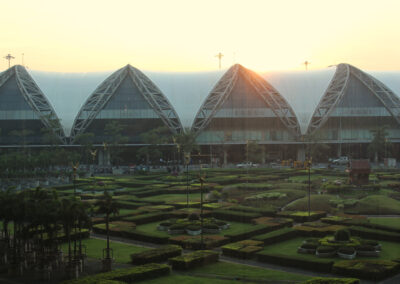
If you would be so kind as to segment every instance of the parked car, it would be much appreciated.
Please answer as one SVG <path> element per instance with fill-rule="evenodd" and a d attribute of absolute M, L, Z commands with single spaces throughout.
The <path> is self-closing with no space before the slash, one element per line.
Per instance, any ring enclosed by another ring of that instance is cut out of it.
<path fill-rule="evenodd" d="M 257 167 L 260 165 L 256 163 L 248 162 L 249 163 L 243 162 L 245 163 L 240 163 L 235 166 L 238 168 L 246 168 Z"/>
<path fill-rule="evenodd" d="M 348 164 L 350 160 L 349 159 L 347 156 L 342 156 L 337 159 L 332 160 L 332 163 L 336 165 L 344 165 Z"/>

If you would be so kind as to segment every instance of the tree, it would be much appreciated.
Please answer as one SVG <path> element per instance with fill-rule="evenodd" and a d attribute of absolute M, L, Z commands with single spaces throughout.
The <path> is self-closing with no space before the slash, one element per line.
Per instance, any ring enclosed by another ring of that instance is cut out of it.
<path fill-rule="evenodd" d="M 93 147 L 94 137 L 94 133 L 88 132 L 87 133 L 83 133 L 78 135 L 76 138 L 76 143 L 81 145 L 82 146 L 81 150 L 81 154 L 82 158 L 86 164 L 89 164 L 90 162 L 91 157 L 90 152 Z"/>
<path fill-rule="evenodd" d="M 192 153 L 194 151 L 199 149 L 199 147 L 196 141 L 196 136 L 195 132 L 192 131 L 187 129 L 186 131 L 180 133 L 173 136 L 173 140 L 174 144 L 176 144 L 178 148 L 178 152 L 182 151 L 184 155 Z"/>
<path fill-rule="evenodd" d="M 148 144 L 148 146 L 144 146 L 139 149 L 137 156 L 139 159 L 144 158 L 146 159 L 146 164 L 148 165 L 150 160 L 158 159 L 163 155 L 159 147 L 163 144 L 170 143 L 171 138 L 169 129 L 164 126 L 160 126 L 162 127 L 155 128 L 141 134 L 140 137 L 144 144 Z"/>
<path fill-rule="evenodd" d="M 260 163 L 262 157 L 260 153 L 261 152 L 261 148 L 257 141 L 252 140 L 248 140 L 246 146 L 246 158 L 247 162 L 249 162 Z"/>
<path fill-rule="evenodd" d="M 116 120 L 107 123 L 105 126 L 104 132 L 106 136 L 106 141 L 103 141 L 108 144 L 108 148 L 110 152 L 110 157 L 113 164 L 116 163 L 118 164 L 120 158 L 117 156 L 121 153 L 120 144 L 128 143 L 128 137 L 127 137 L 123 135 L 123 131 L 126 127 Z"/>
<path fill-rule="evenodd" d="M 386 157 L 391 154 L 392 149 L 392 145 L 388 140 L 387 138 L 388 134 L 387 130 L 387 126 L 383 126 L 370 130 L 370 131 L 373 137 L 372 141 L 371 142 L 368 147 L 368 151 L 370 158 L 374 159 L 375 162 L 381 161 L 383 157 Z"/>
<path fill-rule="evenodd" d="M 313 159 L 315 161 L 326 161 L 329 157 L 330 149 L 329 145 L 328 145 L 324 143 L 320 143 L 320 141 L 316 136 L 312 135 L 308 135 L 304 136 L 304 141 L 307 142 L 306 147 L 306 155 Z"/>
<path fill-rule="evenodd" d="M 110 259 L 110 255 L 109 236 L 109 219 L 110 215 L 117 215 L 119 214 L 119 210 L 117 202 L 115 202 L 110 194 L 106 191 L 104 191 L 104 193 L 103 198 L 97 201 L 95 205 L 96 206 L 98 207 L 97 212 L 97 213 L 101 214 L 105 214 L 106 228 L 107 241 L 106 256 L 107 259 Z"/>

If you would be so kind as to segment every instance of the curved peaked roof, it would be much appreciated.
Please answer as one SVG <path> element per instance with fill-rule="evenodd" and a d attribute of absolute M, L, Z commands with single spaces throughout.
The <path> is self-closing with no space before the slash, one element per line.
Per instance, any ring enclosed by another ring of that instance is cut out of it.
<path fill-rule="evenodd" d="M 151 80 L 139 70 L 129 65 L 128 65 L 113 73 L 105 80 L 101 83 L 86 101 L 79 112 L 75 120 L 71 130 L 71 140 L 72 142 L 77 135 L 84 132 L 86 129 L 96 117 L 99 112 L 105 107 L 107 103 L 112 97 L 125 78 L 130 78 L 135 86 L 137 87 L 143 97 L 159 117 L 173 133 L 181 132 L 182 127 L 179 118 L 172 106 L 163 94 Z"/>
<path fill-rule="evenodd" d="M 197 133 L 204 129 L 211 121 L 216 113 L 220 109 L 231 93 L 234 88 L 239 76 L 241 76 L 253 87 L 256 92 L 265 103 L 282 122 L 295 136 L 300 135 L 300 127 L 295 114 L 291 107 L 285 99 L 274 87 L 264 80 L 261 76 L 250 70 L 238 64 L 236 64 L 231 67 L 217 83 L 212 90 L 200 108 L 192 125 L 192 130 Z"/>
<path fill-rule="evenodd" d="M 60 140 L 60 142 L 65 143 L 66 141 L 65 135 L 63 129 L 57 116 L 54 110 L 49 102 L 41 90 L 27 71 L 23 66 L 19 65 L 15 65 L 7 70 L 0 74 L 0 87 L 4 85 L 8 80 L 14 76 L 18 87 L 23 97 L 26 102 L 36 115 L 47 128 L 52 129 L 54 133 Z"/>
<path fill-rule="evenodd" d="M 111 75 L 114 71 L 102 72 L 78 73 L 49 72 L 33 70 L 28 70 L 30 74 L 51 103 L 61 121 L 65 134 L 69 137 L 73 123 L 79 111 L 89 96 L 107 77 Z"/>
<path fill-rule="evenodd" d="M 298 119 L 300 125 L 301 133 L 305 135 L 313 113 L 321 98 L 328 86 L 333 76 L 336 68 L 328 68 L 320 70 L 273 72 L 267 72 L 261 74 L 264 79 L 276 88 L 279 92 L 289 103 L 293 109 Z"/>
<path fill-rule="evenodd" d="M 143 71 L 143 73 L 151 79 L 160 89 L 174 107 L 179 116 L 184 128 L 190 128 L 192 124 L 199 107 L 203 102 L 213 87 L 226 71 L 227 70 L 219 70 L 217 71 L 193 72 L 163 72 Z"/>
<path fill-rule="evenodd" d="M 368 88 L 370 92 L 374 95 L 400 125 L 400 100 L 391 89 L 390 89 L 384 84 L 372 76 L 349 64 L 338 64 L 335 74 L 314 112 L 310 123 L 308 127 L 307 134 L 312 134 L 326 122 L 330 115 L 342 100 L 345 94 L 349 84 L 350 77 L 355 78 Z"/>

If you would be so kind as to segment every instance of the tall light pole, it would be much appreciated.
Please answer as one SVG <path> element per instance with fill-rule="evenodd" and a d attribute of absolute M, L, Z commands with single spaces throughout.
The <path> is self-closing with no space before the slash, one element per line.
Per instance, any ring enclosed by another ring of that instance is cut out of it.
<path fill-rule="evenodd" d="M 214 57 L 217 57 L 219 60 L 219 69 L 221 69 L 221 60 L 224 55 L 220 52 Z"/>

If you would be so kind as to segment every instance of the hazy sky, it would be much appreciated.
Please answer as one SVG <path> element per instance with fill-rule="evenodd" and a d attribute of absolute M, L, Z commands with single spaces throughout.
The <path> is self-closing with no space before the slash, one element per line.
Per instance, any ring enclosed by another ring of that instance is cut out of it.
<path fill-rule="evenodd" d="M 400 70 L 400 0 L 376 0 L 291 0 L 262 1 L 182 0 L 107 0 L 66 0 L 0 0 L 1 13 L 0 20 L 0 70 L 6 69 L 8 63 L 3 57 L 9 53 L 15 56 L 14 64 L 21 64 L 24 52 L 24 62 L 30 69 L 66 72 L 77 72 L 114 70 L 128 63 L 143 70 L 184 71 L 218 70 L 218 59 L 214 56 L 219 52 L 223 53 L 222 65 L 224 69 L 235 63 L 240 63 L 246 67 L 257 71 L 280 70 L 304 70 L 303 61 L 311 61 L 309 69 L 317 69 L 343 62 L 349 63 L 365 70 Z"/>

